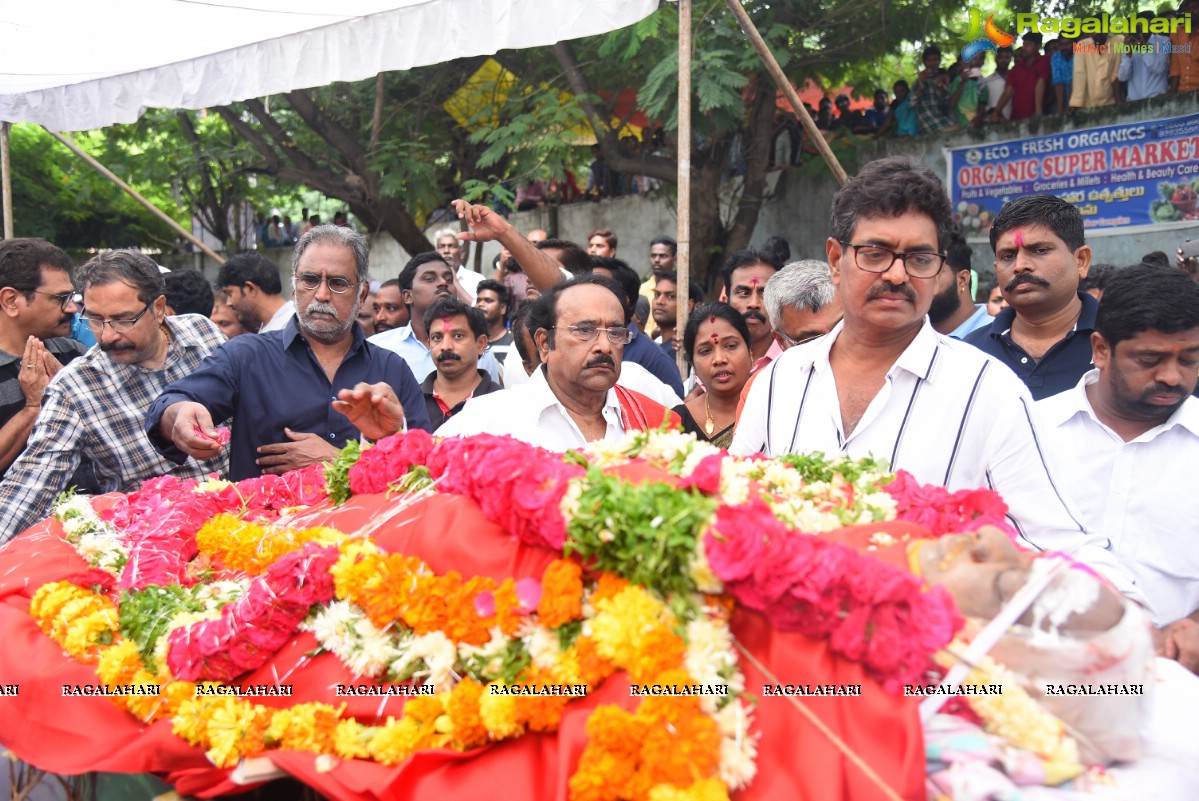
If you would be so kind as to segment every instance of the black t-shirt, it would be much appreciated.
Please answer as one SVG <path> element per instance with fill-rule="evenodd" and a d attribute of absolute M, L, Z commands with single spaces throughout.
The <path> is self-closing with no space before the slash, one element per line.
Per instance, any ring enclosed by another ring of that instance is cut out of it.
<path fill-rule="evenodd" d="M 25 397 L 20 385 L 18 376 L 22 366 L 22 355 L 15 355 L 0 350 L 0 427 L 7 424 L 25 405 Z M 87 347 L 76 340 L 64 337 L 55 337 L 43 341 L 48 351 L 58 359 L 61 364 L 65 365 L 87 352 Z M 78 471 L 76 477 L 85 478 Z M 72 481 L 77 487 L 81 482 Z M 1 478 L 5 471 L 0 471 Z"/>

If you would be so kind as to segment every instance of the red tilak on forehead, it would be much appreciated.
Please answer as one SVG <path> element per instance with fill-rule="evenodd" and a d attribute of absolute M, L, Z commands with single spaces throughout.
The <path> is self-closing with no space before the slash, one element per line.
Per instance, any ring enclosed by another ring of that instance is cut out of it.
<path fill-rule="evenodd" d="M 443 330 L 448 331 L 450 327 L 451 323 L 451 319 L 452 319 L 450 315 L 446 315 L 442 317 L 443 326 Z"/>
<path fill-rule="evenodd" d="M 708 322 L 711 324 L 715 324 L 718 318 L 714 315 L 710 316 L 710 317 Z"/>
<path fill-rule="evenodd" d="M 755 287 L 759 284 L 759 277 L 755 275 L 751 277 L 751 285 Z"/>
<path fill-rule="evenodd" d="M 719 338 L 717 334 L 716 333 L 712 333 L 710 337 L 712 341 L 714 344 L 718 344 L 719 340 Z"/>
<path fill-rule="evenodd" d="M 1022 229 L 1018 228 L 1013 231 L 1014 243 L 1017 248 L 1023 247 L 1024 241 L 1023 233 Z"/>

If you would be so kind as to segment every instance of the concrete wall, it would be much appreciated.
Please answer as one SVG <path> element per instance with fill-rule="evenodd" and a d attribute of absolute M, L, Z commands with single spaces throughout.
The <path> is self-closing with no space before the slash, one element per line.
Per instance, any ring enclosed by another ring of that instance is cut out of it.
<path fill-rule="evenodd" d="M 1082 110 L 1071 117 L 1046 117 L 941 136 L 859 142 L 857 153 L 859 163 L 891 155 L 909 155 L 925 162 L 944 179 L 946 166 L 942 148 L 1003 141 L 1036 135 L 1199 113 L 1199 93 L 1161 97 L 1102 109 Z M 598 227 L 612 228 L 619 236 L 618 256 L 644 275 L 648 270 L 649 241 L 658 235 L 676 236 L 677 218 L 672 196 L 665 192 L 649 197 L 630 196 L 513 213 L 510 220 L 522 233 L 540 227 L 586 247 L 587 234 Z M 789 240 L 793 258 L 824 258 L 830 203 L 838 185 L 828 174 L 814 177 L 791 170 L 770 173 L 766 198 L 750 245 L 757 246 L 774 234 Z M 1090 232 L 1089 240 L 1096 263 L 1132 264 L 1149 251 L 1160 250 L 1170 254 L 1186 239 L 1199 237 L 1199 224 L 1177 225 L 1155 231 L 1131 234 Z M 376 280 L 396 278 L 409 256 L 389 235 L 372 236 L 371 275 Z M 214 280 L 219 267 L 198 254 L 161 256 L 163 265 L 195 268 Z M 993 254 L 986 242 L 972 243 L 975 269 L 983 275 L 993 274 Z M 281 276 L 289 276 L 291 248 L 262 251 L 279 264 Z M 483 244 L 483 272 L 487 274 L 500 249 L 496 243 Z M 427 234 L 443 227 L 459 228 L 456 220 L 428 227 Z M 467 262 L 473 266 L 473 252 Z"/>

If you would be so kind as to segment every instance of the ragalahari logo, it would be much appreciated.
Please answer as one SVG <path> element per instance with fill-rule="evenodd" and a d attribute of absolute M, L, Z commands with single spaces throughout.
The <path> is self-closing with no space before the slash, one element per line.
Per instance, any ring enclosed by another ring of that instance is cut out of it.
<path fill-rule="evenodd" d="M 969 43 L 962 49 L 961 53 L 963 62 L 969 62 L 981 53 L 987 50 L 994 52 L 1000 47 L 1008 47 L 1015 41 L 1016 37 L 998 28 L 994 22 L 994 15 L 989 16 L 983 25 L 981 10 L 972 7 L 968 11 L 968 24 L 967 31 L 963 36 Z"/>

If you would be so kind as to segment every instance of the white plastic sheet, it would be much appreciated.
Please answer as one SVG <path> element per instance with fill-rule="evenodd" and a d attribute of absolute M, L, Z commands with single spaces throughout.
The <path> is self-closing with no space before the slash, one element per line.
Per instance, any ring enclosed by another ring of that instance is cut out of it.
<path fill-rule="evenodd" d="M 113 0 L 46 0 L 42 2 L 14 2 L 0 2 L 0 121 L 38 123 L 57 131 L 84 130 L 133 121 L 148 107 L 197 109 L 297 89 L 368 78 L 381 71 L 402 70 L 463 57 L 537 46 L 610 31 L 637 22 L 657 8 L 660 0 Z"/>

